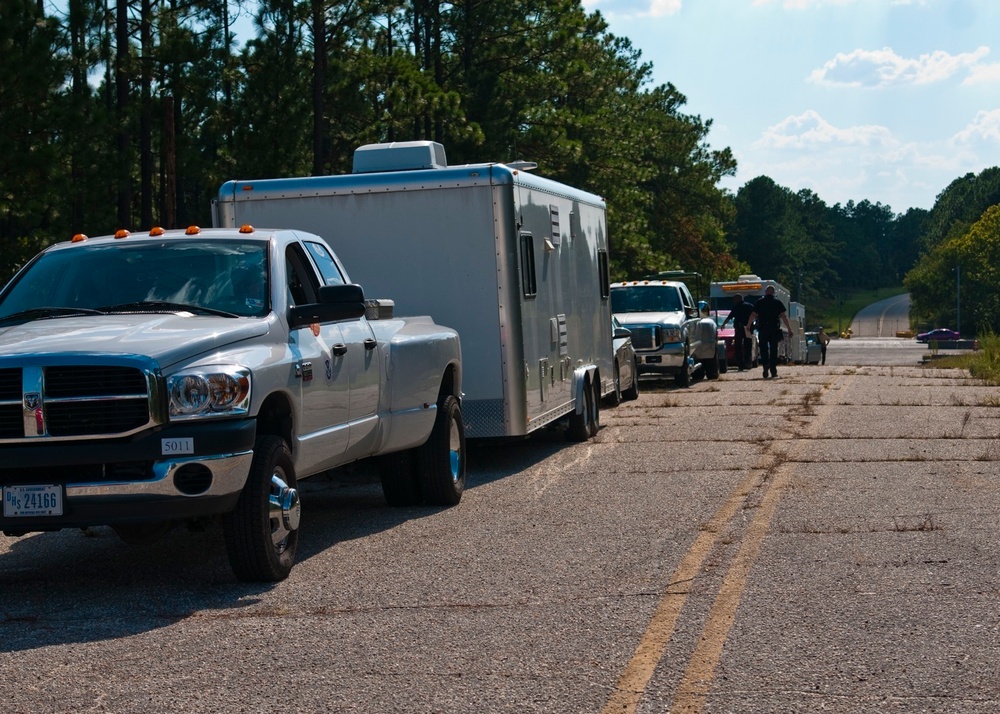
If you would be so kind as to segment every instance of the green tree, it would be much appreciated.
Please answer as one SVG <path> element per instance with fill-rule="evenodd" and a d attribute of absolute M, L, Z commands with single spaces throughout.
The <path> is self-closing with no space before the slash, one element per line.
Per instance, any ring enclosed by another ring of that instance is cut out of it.
<path fill-rule="evenodd" d="M 978 175 L 970 173 L 956 179 L 937 196 L 935 204 L 926 220 L 926 229 L 921 242 L 924 250 L 928 251 L 940 243 L 957 234 L 966 232 L 972 224 L 978 220 L 986 209 L 1000 202 L 1000 167 L 993 167 L 984 170 Z"/>
<path fill-rule="evenodd" d="M 65 39 L 56 20 L 43 16 L 40 3 L 23 0 L 0 0 L 0 264 L 6 277 L 49 240 L 49 234 L 59 222 L 58 206 L 52 184 L 58 177 L 60 127 L 57 119 L 58 95 L 70 69 L 63 50 Z"/>
<path fill-rule="evenodd" d="M 951 326 L 966 334 L 988 330 L 1000 332 L 1000 291 L 996 290 L 1000 274 L 1000 204 L 988 208 L 966 232 L 954 235 L 934 247 L 906 276 L 905 283 L 911 294 L 911 318 L 920 325 L 935 326 Z M 961 309 L 961 323 L 957 321 Z"/>

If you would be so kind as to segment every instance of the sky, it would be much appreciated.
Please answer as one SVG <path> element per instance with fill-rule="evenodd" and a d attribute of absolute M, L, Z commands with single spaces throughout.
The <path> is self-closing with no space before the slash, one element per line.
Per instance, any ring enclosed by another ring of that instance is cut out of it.
<path fill-rule="evenodd" d="M 912 208 L 932 209 L 936 196 L 955 179 L 1000 164 L 1000 3 L 996 0 L 582 0 L 586 9 L 602 13 L 613 35 L 628 38 L 652 69 L 652 86 L 671 83 L 688 99 L 681 112 L 713 122 L 706 141 L 712 149 L 730 148 L 739 163 L 735 177 L 726 177 L 721 186 L 734 192 L 756 176 L 767 176 L 793 192 L 808 188 L 829 205 L 866 200 L 888 206 L 898 215 Z"/>

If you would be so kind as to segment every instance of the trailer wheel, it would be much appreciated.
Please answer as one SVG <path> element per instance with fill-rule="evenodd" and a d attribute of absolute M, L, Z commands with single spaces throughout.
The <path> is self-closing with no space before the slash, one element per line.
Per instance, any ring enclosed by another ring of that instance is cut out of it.
<path fill-rule="evenodd" d="M 466 463 L 464 423 L 459 402 L 454 396 L 448 395 L 439 403 L 432 433 L 425 444 L 418 449 L 419 481 L 424 499 L 428 504 L 448 506 L 457 504 L 461 499 L 466 483 Z"/>
<path fill-rule="evenodd" d="M 414 450 L 410 449 L 383 455 L 376 460 L 384 496 L 388 505 L 394 507 L 406 507 L 419 505 L 422 500 L 415 462 L 416 458 Z"/>
<path fill-rule="evenodd" d="M 583 398 L 583 408 L 580 413 L 574 412 L 569 415 L 569 423 L 566 435 L 568 440 L 576 442 L 583 442 L 589 439 L 592 434 L 591 430 L 594 419 L 592 413 L 595 407 L 593 394 L 594 394 L 588 377 L 582 390 Z"/>
<path fill-rule="evenodd" d="M 591 400 L 592 407 L 591 414 L 591 418 L 589 422 L 589 432 L 591 437 L 596 437 L 600 428 L 600 380 L 595 380 L 592 384 L 592 388 L 593 394 Z"/>
<path fill-rule="evenodd" d="M 224 534 L 231 567 L 239 580 L 247 582 L 277 582 L 288 576 L 295 561 L 298 543 L 301 508 L 292 458 L 285 442 L 277 436 L 266 435 L 257 439 L 249 476 L 235 508 L 224 517 Z"/>

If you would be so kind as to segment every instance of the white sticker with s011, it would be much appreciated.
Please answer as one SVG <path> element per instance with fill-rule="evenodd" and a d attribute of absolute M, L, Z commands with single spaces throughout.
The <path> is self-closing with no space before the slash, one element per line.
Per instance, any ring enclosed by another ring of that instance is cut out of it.
<path fill-rule="evenodd" d="M 165 456 L 170 455 L 194 454 L 194 442 L 193 438 L 165 438 L 161 440 L 161 454 Z"/>

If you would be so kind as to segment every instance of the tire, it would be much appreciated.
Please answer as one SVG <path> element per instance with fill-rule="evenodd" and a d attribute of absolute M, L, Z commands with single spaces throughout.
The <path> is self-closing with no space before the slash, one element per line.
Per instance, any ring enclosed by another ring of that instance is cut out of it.
<path fill-rule="evenodd" d="M 449 506 L 459 503 L 466 485 L 466 456 L 464 423 L 459 402 L 453 395 L 448 395 L 439 403 L 433 429 L 427 442 L 417 450 L 418 478 L 424 501 L 430 505 Z"/>
<path fill-rule="evenodd" d="M 574 412 L 569 415 L 569 423 L 566 435 L 567 440 L 575 442 L 584 442 L 590 438 L 593 419 L 591 415 L 594 408 L 593 399 L 593 391 L 589 379 L 584 383 L 583 394 L 583 398 L 584 402 L 582 412 L 578 413 Z"/>
<path fill-rule="evenodd" d="M 703 370 L 704 368 L 706 378 L 710 380 L 718 379 L 720 372 L 720 362 L 717 354 L 711 358 L 703 362 Z"/>
<path fill-rule="evenodd" d="M 692 382 L 692 377 L 689 362 L 689 346 L 685 345 L 684 358 L 684 364 L 681 371 L 675 374 L 675 382 L 678 387 L 685 388 L 689 388 Z"/>
<path fill-rule="evenodd" d="M 245 582 L 275 582 L 285 579 L 289 574 L 295 561 L 299 536 L 299 521 L 301 511 L 293 462 L 288 448 L 283 440 L 276 436 L 267 435 L 258 437 L 248 478 L 234 510 L 224 517 L 224 533 L 230 564 L 237 578 Z"/>
<path fill-rule="evenodd" d="M 638 399 L 639 393 L 638 364 L 634 362 L 633 367 L 633 378 L 631 386 L 622 392 L 622 399 L 625 401 L 632 401 Z"/>
<path fill-rule="evenodd" d="M 419 505 L 423 501 L 416 469 L 416 455 L 414 450 L 410 449 L 385 455 L 378 458 L 377 464 L 384 496 L 388 505 L 392 507 L 407 507 Z"/>
<path fill-rule="evenodd" d="M 614 366 L 614 388 L 612 392 L 605 397 L 605 403 L 611 407 L 615 407 L 619 405 L 623 399 L 621 388 L 620 367 L 618 360 L 616 358 Z"/>
<path fill-rule="evenodd" d="M 728 359 L 720 359 L 719 364 L 719 373 L 724 374 L 728 372 Z"/>
<path fill-rule="evenodd" d="M 600 384 L 599 380 L 594 380 L 596 381 L 592 384 L 593 394 L 591 401 L 592 406 L 591 417 L 589 423 L 589 432 L 591 437 L 596 437 L 600 429 Z"/>

